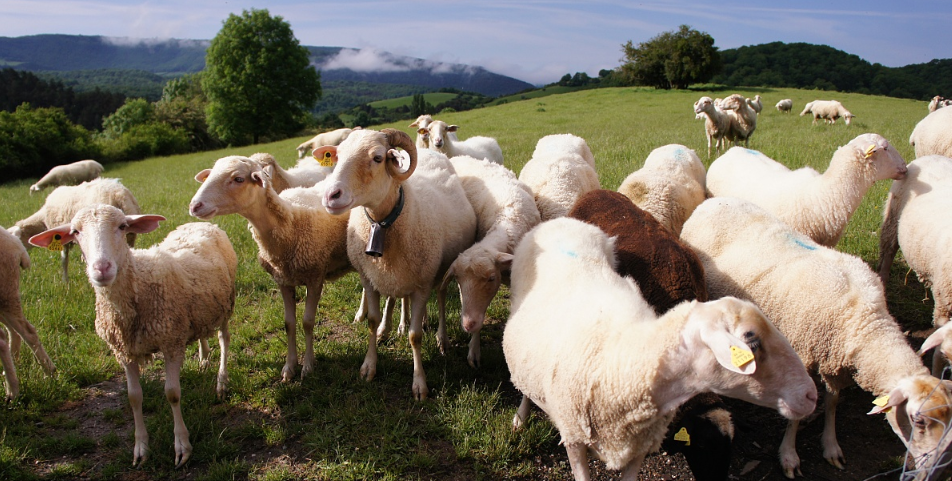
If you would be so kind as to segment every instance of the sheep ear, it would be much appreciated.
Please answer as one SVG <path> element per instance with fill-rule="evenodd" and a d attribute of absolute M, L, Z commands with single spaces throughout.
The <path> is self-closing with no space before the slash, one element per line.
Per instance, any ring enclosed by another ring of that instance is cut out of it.
<path fill-rule="evenodd" d="M 446 130 L 449 132 L 455 132 L 457 131 L 459 127 L 456 125 L 449 125 Z"/>
<path fill-rule="evenodd" d="M 918 352 L 920 356 L 929 351 L 929 350 L 941 345 L 947 336 L 952 336 L 952 323 L 947 323 L 932 333 L 924 342 Z"/>
<path fill-rule="evenodd" d="M 708 318 L 701 321 L 702 325 L 699 330 L 701 339 L 711 350 L 719 364 L 726 369 L 740 374 L 751 375 L 756 372 L 756 361 L 753 353 L 744 341 L 727 330 L 725 323 L 714 319 L 710 309 L 697 309 L 704 304 L 699 304 L 692 312 L 691 316 L 703 316 Z"/>
<path fill-rule="evenodd" d="M 512 269 L 511 268 L 514 257 L 512 254 L 507 253 L 503 252 L 499 252 L 496 256 L 495 262 L 497 267 L 501 270 L 507 271 Z"/>
<path fill-rule="evenodd" d="M 194 177 L 197 182 L 202 183 L 207 179 L 212 171 L 211 169 L 205 169 L 200 172 Z"/>
<path fill-rule="evenodd" d="M 249 176 L 253 183 L 263 188 L 267 188 L 270 184 L 269 183 L 271 176 L 272 169 L 271 166 L 266 166 L 260 170 L 252 172 Z"/>
<path fill-rule="evenodd" d="M 60 226 L 50 229 L 35 235 L 29 239 L 29 243 L 38 247 L 47 248 L 56 242 L 61 246 L 75 241 L 75 237 L 71 233 L 71 227 L 68 223 Z"/>
<path fill-rule="evenodd" d="M 900 405 L 907 401 L 907 396 L 902 387 L 900 386 L 891 391 L 889 395 L 882 397 L 880 397 L 873 401 L 875 407 L 866 414 L 870 415 L 887 412 L 892 408 Z"/>
<path fill-rule="evenodd" d="M 160 215 L 147 214 L 145 215 L 130 215 L 125 217 L 128 225 L 127 232 L 131 233 L 142 234 L 148 233 L 153 231 L 159 226 L 159 222 L 167 219 Z"/>
<path fill-rule="evenodd" d="M 334 166 L 338 161 L 337 150 L 337 146 L 323 146 L 316 149 L 312 152 L 313 157 L 323 166 L 328 167 Z"/>
<path fill-rule="evenodd" d="M 439 291 L 444 294 L 448 286 L 450 281 L 455 275 L 455 269 L 456 261 L 454 261 L 447 270 L 443 277 L 442 281 L 439 287 Z"/>

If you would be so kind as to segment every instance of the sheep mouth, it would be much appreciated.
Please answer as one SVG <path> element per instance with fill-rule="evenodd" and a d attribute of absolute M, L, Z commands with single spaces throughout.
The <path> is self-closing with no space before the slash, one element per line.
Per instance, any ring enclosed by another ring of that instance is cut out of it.
<path fill-rule="evenodd" d="M 214 209 L 196 210 L 191 210 L 190 214 L 195 217 L 202 220 L 208 220 L 214 218 L 218 210 L 213 208 Z"/>

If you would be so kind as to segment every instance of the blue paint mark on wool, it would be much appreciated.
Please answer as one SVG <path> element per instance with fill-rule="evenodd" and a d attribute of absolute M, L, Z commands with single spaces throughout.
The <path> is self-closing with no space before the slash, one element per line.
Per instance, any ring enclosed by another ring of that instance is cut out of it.
<path fill-rule="evenodd" d="M 814 245 L 808 244 L 797 238 L 793 238 L 794 242 L 798 245 L 809 250 L 816 250 L 817 247 Z"/>
<path fill-rule="evenodd" d="M 560 248 L 560 252 L 568 256 L 573 258 L 577 258 L 578 254 L 573 250 L 568 249 L 564 248 Z"/>

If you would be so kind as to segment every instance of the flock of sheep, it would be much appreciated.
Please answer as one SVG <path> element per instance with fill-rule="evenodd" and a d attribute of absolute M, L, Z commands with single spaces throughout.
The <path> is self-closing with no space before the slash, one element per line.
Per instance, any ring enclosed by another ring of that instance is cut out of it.
<path fill-rule="evenodd" d="M 730 148 L 706 169 L 694 150 L 675 144 L 659 147 L 614 192 L 600 189 L 593 153 L 584 139 L 568 133 L 544 136 L 519 175 L 504 166 L 500 144 L 491 137 L 457 138 L 458 127 L 423 115 L 415 121 L 416 139 L 399 130 L 342 129 L 322 134 L 298 146 L 299 165 L 285 171 L 270 154 L 223 157 L 194 177 L 201 184 L 188 206 L 191 216 L 205 220 L 236 213 L 248 220 L 261 264 L 282 291 L 288 350 L 281 378 L 305 377 L 314 370 L 313 326 L 324 283 L 356 270 L 364 290 L 354 318 L 368 320 L 368 349 L 359 374 L 369 382 L 377 374 L 377 341 L 389 335 L 395 300 L 403 302 L 398 334 L 407 334 L 413 354 L 412 396 L 424 400 L 429 394 L 421 353 L 425 305 L 434 288 L 439 294 L 438 347 L 447 348 L 445 296 L 454 278 L 460 290 L 462 328 L 472 336 L 467 359 L 474 368 L 480 364 L 479 336 L 489 304 L 503 283 L 510 285 L 511 306 L 503 337 L 503 350 L 515 386 L 525 395 L 512 422 L 519 429 L 535 403 L 560 431 L 576 479 L 589 480 L 588 452 L 635 480 L 645 455 L 661 447 L 683 451 L 699 479 L 726 479 L 733 428 L 720 394 L 772 408 L 790 420 L 779 451 L 783 471 L 791 479 L 800 468 L 794 442 L 799 420 L 812 412 L 819 396 L 811 375 L 820 377 L 826 390 L 823 456 L 840 468 L 845 457 L 836 440 L 834 419 L 839 390 L 853 383 L 881 398 L 873 413 L 882 413 L 927 479 L 939 479 L 952 439 L 945 431 L 952 419 L 952 390 L 937 377 L 951 353 L 952 270 L 945 247 L 952 239 L 952 225 L 935 212 L 952 206 L 952 110 L 938 107 L 917 125 L 910 139 L 918 158 L 908 165 L 884 137 L 864 133 L 837 150 L 824 174 L 808 168 L 792 171 L 761 153 L 738 147 Z M 136 235 L 154 231 L 164 217 L 140 213 L 133 194 L 116 179 L 97 178 L 103 169 L 87 162 L 57 168 L 29 190 L 60 184 L 37 213 L 0 232 L 3 321 L 16 335 L 0 331 L 0 350 L 9 398 L 19 393 L 12 356 L 25 338 L 48 374 L 56 370 L 20 307 L 18 272 L 30 264 L 25 248 L 33 245 L 62 251 L 64 280 L 70 243 L 79 244 L 96 297 L 96 329 L 125 369 L 135 426 L 134 465 L 148 457 L 148 436 L 143 418 L 139 367 L 158 351 L 165 357 L 166 396 L 173 410 L 176 467 L 188 461 L 192 449 L 181 413 L 179 377 L 187 343 L 198 341 L 201 363 L 210 362 L 208 339 L 217 332 L 221 351 L 216 390 L 220 397 L 227 390 L 228 324 L 235 302 L 236 255 L 224 231 L 207 222 L 185 223 L 150 249 L 133 249 Z M 936 330 L 921 350 L 937 348 L 932 372 L 926 368 L 887 309 L 883 285 L 897 249 L 934 293 Z M 834 249 L 855 209 L 873 183 L 893 178 L 883 223 L 878 277 L 861 259 Z M 702 96 L 694 110 L 707 118 L 708 147 L 750 139 L 762 101 L 733 94 L 720 102 Z M 814 101 L 803 110 L 831 122 L 854 117 L 837 102 Z M 306 286 L 303 357 L 298 362 L 294 287 Z M 185 292 L 204 292 L 202 305 L 176 303 Z M 790 111 L 793 103 L 782 99 L 777 110 Z"/>

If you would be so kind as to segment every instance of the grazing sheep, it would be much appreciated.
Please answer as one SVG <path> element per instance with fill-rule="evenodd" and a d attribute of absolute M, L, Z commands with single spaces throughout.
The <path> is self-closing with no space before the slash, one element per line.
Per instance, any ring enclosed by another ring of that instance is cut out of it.
<path fill-rule="evenodd" d="M 691 300 L 708 301 L 703 268 L 696 254 L 681 242 L 678 237 L 648 213 L 632 203 L 622 194 L 605 190 L 594 190 L 580 197 L 567 216 L 595 225 L 615 240 L 616 265 L 614 269 L 619 275 L 633 279 L 637 284 L 645 300 L 659 316 L 682 302 Z M 733 428 L 729 412 L 716 394 L 707 394 L 691 400 L 677 414 L 665 438 L 665 443 L 672 451 L 683 452 L 696 477 L 703 479 L 726 479 L 729 468 Z M 676 441 L 675 437 L 682 427 L 692 437 L 694 447 Z"/>
<path fill-rule="evenodd" d="M 356 127 L 352 128 L 342 128 L 321 133 L 297 146 L 298 158 L 302 159 L 312 151 L 320 146 L 338 145 L 350 135 L 354 130 L 358 130 L 362 127 Z"/>
<path fill-rule="evenodd" d="M 943 107 L 952 106 L 952 99 L 947 99 L 941 96 L 937 95 L 930 100 L 928 105 L 928 109 L 930 113 L 935 111 Z"/>
<path fill-rule="evenodd" d="M 100 204 L 86 207 L 78 212 L 69 224 L 58 226 L 32 237 L 30 242 L 45 248 L 58 235 L 62 243 L 77 242 L 85 256 L 87 276 L 96 293 L 96 332 L 109 346 L 126 372 L 128 394 L 135 424 L 134 465 L 145 461 L 148 455 L 148 435 L 143 416 L 140 365 L 150 360 L 155 352 L 162 352 L 165 366 L 165 393 L 172 410 L 175 442 L 175 466 L 180 467 L 188 460 L 192 451 L 188 432 L 181 414 L 181 392 L 179 377 L 187 344 L 198 340 L 201 363 L 207 365 L 210 354 L 206 340 L 217 330 L 221 352 L 216 391 L 219 398 L 224 396 L 228 383 L 227 356 L 230 337 L 227 325 L 234 308 L 237 258 L 225 232 L 211 223 L 189 223 L 177 227 L 161 243 L 148 249 L 132 249 L 125 242 L 125 232 L 146 233 L 153 231 L 165 217 L 154 215 L 127 215 L 115 207 Z"/>
<path fill-rule="evenodd" d="M 762 112 L 763 106 L 761 97 L 758 93 L 753 100 L 748 98 L 746 99 L 747 105 L 752 109 L 758 114 Z"/>
<path fill-rule="evenodd" d="M 804 110 L 800 115 L 802 116 L 808 113 L 813 113 L 813 120 L 812 124 L 815 125 L 818 119 L 824 119 L 826 123 L 831 125 L 835 123 L 838 118 L 844 118 L 846 125 L 850 125 L 851 121 L 855 116 L 850 112 L 839 102 L 835 100 L 815 100 L 807 104 Z"/>
<path fill-rule="evenodd" d="M 724 111 L 719 108 L 716 102 L 709 97 L 704 96 L 694 103 L 694 110 L 697 115 L 706 115 L 705 130 L 708 146 L 708 158 L 711 154 L 712 141 L 713 141 L 715 152 L 719 153 L 723 150 L 726 140 L 733 140 L 730 128 L 730 121 L 731 117 Z"/>
<path fill-rule="evenodd" d="M 445 293 L 451 279 L 455 276 L 460 292 L 460 313 L 462 328 L 471 335 L 467 360 L 471 366 L 477 367 L 480 361 L 480 331 L 483 325 L 487 309 L 502 283 L 508 284 L 508 274 L 514 249 L 524 234 L 542 221 L 530 189 L 507 168 L 484 159 L 462 156 L 450 159 L 476 215 L 477 221 L 476 238 L 478 242 L 461 253 L 446 271 L 439 289 L 440 319 L 442 326 L 444 315 Z"/>
<path fill-rule="evenodd" d="M 906 177 L 893 183 L 885 204 L 883 221 L 880 236 L 879 274 L 883 284 L 887 284 L 893 259 L 898 249 L 902 249 L 904 259 L 925 286 L 931 289 L 934 302 L 933 323 L 937 329 L 947 325 L 952 311 L 952 221 L 947 220 L 946 213 L 952 212 L 952 158 L 935 155 L 918 158 L 909 164 Z M 942 348 L 933 358 L 932 375 L 940 376 L 944 363 L 941 357 L 952 358 L 952 336 L 945 342 L 947 328 L 923 345 L 923 351 L 940 344 Z"/>
<path fill-rule="evenodd" d="M 792 99 L 781 99 L 776 105 L 777 110 L 783 113 L 790 113 L 793 107 L 793 103 Z"/>
<path fill-rule="evenodd" d="M 901 179 L 907 171 L 904 159 L 884 138 L 876 134 L 863 134 L 836 150 L 827 169 L 822 175 L 808 166 L 792 171 L 785 166 L 759 152 L 740 148 L 733 148 L 712 163 L 705 178 L 710 196 L 730 196 L 743 198 L 760 205 L 821 245 L 832 247 L 836 245 L 847 226 L 849 219 L 858 207 L 867 191 L 876 181 L 888 179 Z"/>
<path fill-rule="evenodd" d="M 723 100 L 720 108 L 727 113 L 730 119 L 730 133 L 726 135 L 728 140 L 732 140 L 735 145 L 741 140 L 745 141 L 745 146 L 749 145 L 749 139 L 755 130 L 757 121 L 757 112 L 748 105 L 746 98 L 739 94 L 732 94 Z"/>
<path fill-rule="evenodd" d="M 484 158 L 499 164 L 503 165 L 503 153 L 496 139 L 489 137 L 479 136 L 471 137 L 463 141 L 459 141 L 451 135 L 457 131 L 458 125 L 448 125 L 442 121 L 436 120 L 428 124 L 426 128 L 418 128 L 418 135 L 427 137 L 429 144 L 429 148 L 441 152 L 450 158 L 458 156 L 469 156 L 480 159 Z"/>
<path fill-rule="evenodd" d="M 952 421 L 952 397 L 948 385 L 931 376 L 909 344 L 901 329 L 888 312 L 882 283 L 862 259 L 815 243 L 760 207 L 741 199 L 717 197 L 703 202 L 684 226 L 681 238 L 695 250 L 702 261 L 711 297 L 733 296 L 755 302 L 790 342 L 809 372 L 819 376 L 826 388 L 824 429 L 822 439 L 824 459 L 841 469 L 845 457 L 836 439 L 835 416 L 839 392 L 854 382 L 875 396 L 889 395 L 886 407 L 895 407 L 886 416 L 890 425 L 908 448 L 918 468 L 929 469 L 937 463 L 949 440 L 942 441 L 944 428 Z M 780 459 L 786 476 L 792 479 L 800 464 L 795 448 L 797 421 L 791 421 L 780 447 Z"/>
<path fill-rule="evenodd" d="M 659 318 L 644 299 L 634 282 L 615 273 L 613 240 L 597 227 L 568 217 L 541 223 L 524 237 L 515 252 L 512 270 L 511 311 L 503 336 L 503 351 L 515 386 L 524 396 L 513 425 L 526 417 L 530 400 L 545 412 L 560 433 L 576 480 L 589 480 L 587 449 L 596 453 L 610 470 L 624 469 L 623 479 L 636 479 L 645 455 L 658 449 L 677 408 L 694 395 L 709 391 L 777 409 L 788 418 L 801 418 L 815 409 L 816 388 L 788 343 L 752 303 L 731 298 L 707 303 L 685 301 Z M 745 354 L 747 359 L 731 361 L 731 351 Z"/>
<path fill-rule="evenodd" d="M 952 158 L 952 108 L 941 108 L 929 114 L 917 123 L 910 136 L 909 142 L 915 149 L 916 158 L 930 155 L 940 155 Z"/>
<path fill-rule="evenodd" d="M 19 392 L 19 384 L 13 360 L 18 354 L 20 338 L 25 339 L 46 372 L 50 375 L 55 374 L 55 367 L 39 340 L 36 329 L 25 317 L 22 310 L 20 292 L 20 271 L 30 267 L 30 259 L 25 248 L 18 238 L 9 233 L 6 229 L 0 228 L 0 270 L 3 280 L 0 284 L 0 320 L 8 329 L 0 329 L 0 355 L 5 377 L 5 391 L 8 399 L 15 398 Z M 9 339 L 6 335 L 9 330 Z"/>
<path fill-rule="evenodd" d="M 646 211 L 677 236 L 684 222 L 698 205 L 706 198 L 706 175 L 704 165 L 694 151 L 682 145 L 672 144 L 654 149 L 645 160 L 643 167 L 626 177 L 617 190 L 633 203 Z"/>
<path fill-rule="evenodd" d="M 356 269 L 367 297 L 369 337 L 369 348 L 359 374 L 369 382 L 375 376 L 377 363 L 377 330 L 381 319 L 380 295 L 409 299 L 410 325 L 408 335 L 413 354 L 414 369 L 412 391 L 415 399 L 425 399 L 429 393 L 422 361 L 422 323 L 430 293 L 459 254 L 475 242 L 476 216 L 451 163 L 444 155 L 429 149 L 416 150 L 413 140 L 404 132 L 394 129 L 385 129 L 381 132 L 366 130 L 355 132 L 338 147 L 321 147 L 319 153 L 329 152 L 337 158 L 337 167 L 328 179 L 322 202 L 329 213 L 338 215 L 350 212 L 347 233 L 347 250 L 349 259 Z M 441 351 L 445 350 L 448 339 L 437 337 Z"/>
<path fill-rule="evenodd" d="M 569 134 L 547 135 L 538 141 L 532 157 L 524 166 L 519 175 L 519 180 L 527 185 L 532 192 L 543 222 L 547 220 L 563 216 L 568 212 L 579 196 L 589 191 L 600 188 L 597 171 L 595 171 L 594 158 L 586 142 L 582 138 Z"/>
<path fill-rule="evenodd" d="M 46 188 L 64 185 L 75 185 L 85 181 L 90 181 L 99 177 L 104 170 L 103 166 L 94 160 L 83 160 L 68 164 L 55 166 L 45 175 L 29 188 L 30 194 L 37 192 Z"/>
<path fill-rule="evenodd" d="M 290 188 L 301 187 L 311 187 L 325 178 L 333 170 L 333 166 L 323 166 L 315 158 L 305 158 L 298 161 L 296 166 L 287 170 L 283 169 L 272 155 L 267 153 L 256 153 L 247 158 L 258 163 L 263 168 L 268 168 L 270 173 L 273 187 L 278 193 Z"/>
<path fill-rule="evenodd" d="M 220 215 L 237 214 L 248 219 L 253 237 L 258 246 L 258 261 L 279 286 L 284 303 L 284 319 L 288 342 L 286 363 L 282 369 L 282 379 L 287 382 L 294 377 L 297 364 L 295 286 L 306 287 L 305 306 L 302 321 L 305 337 L 305 351 L 302 362 L 301 377 L 306 377 L 314 368 L 313 333 L 317 309 L 325 281 L 334 280 L 353 270 L 347 256 L 346 245 L 346 217 L 331 215 L 319 205 L 327 180 L 309 188 L 286 189 L 279 195 L 274 188 L 267 170 L 251 159 L 238 156 L 220 158 L 212 168 L 201 171 L 195 177 L 202 185 L 192 199 L 189 207 L 190 215 L 206 220 Z"/>
<path fill-rule="evenodd" d="M 111 178 L 99 178 L 74 186 L 60 186 L 53 190 L 47 197 L 43 206 L 32 215 L 15 223 L 9 230 L 15 236 L 19 237 L 23 245 L 29 249 L 33 247 L 29 242 L 30 237 L 52 227 L 70 222 L 75 214 L 83 207 L 94 204 L 107 204 L 118 208 L 128 215 L 140 214 L 140 210 L 136 199 L 129 189 L 120 183 L 119 179 Z M 63 281 L 68 283 L 68 269 L 70 244 L 63 244 L 53 248 L 61 251 L 61 264 Z M 135 246 L 136 234 L 131 232 L 126 236 L 130 247 Z"/>

